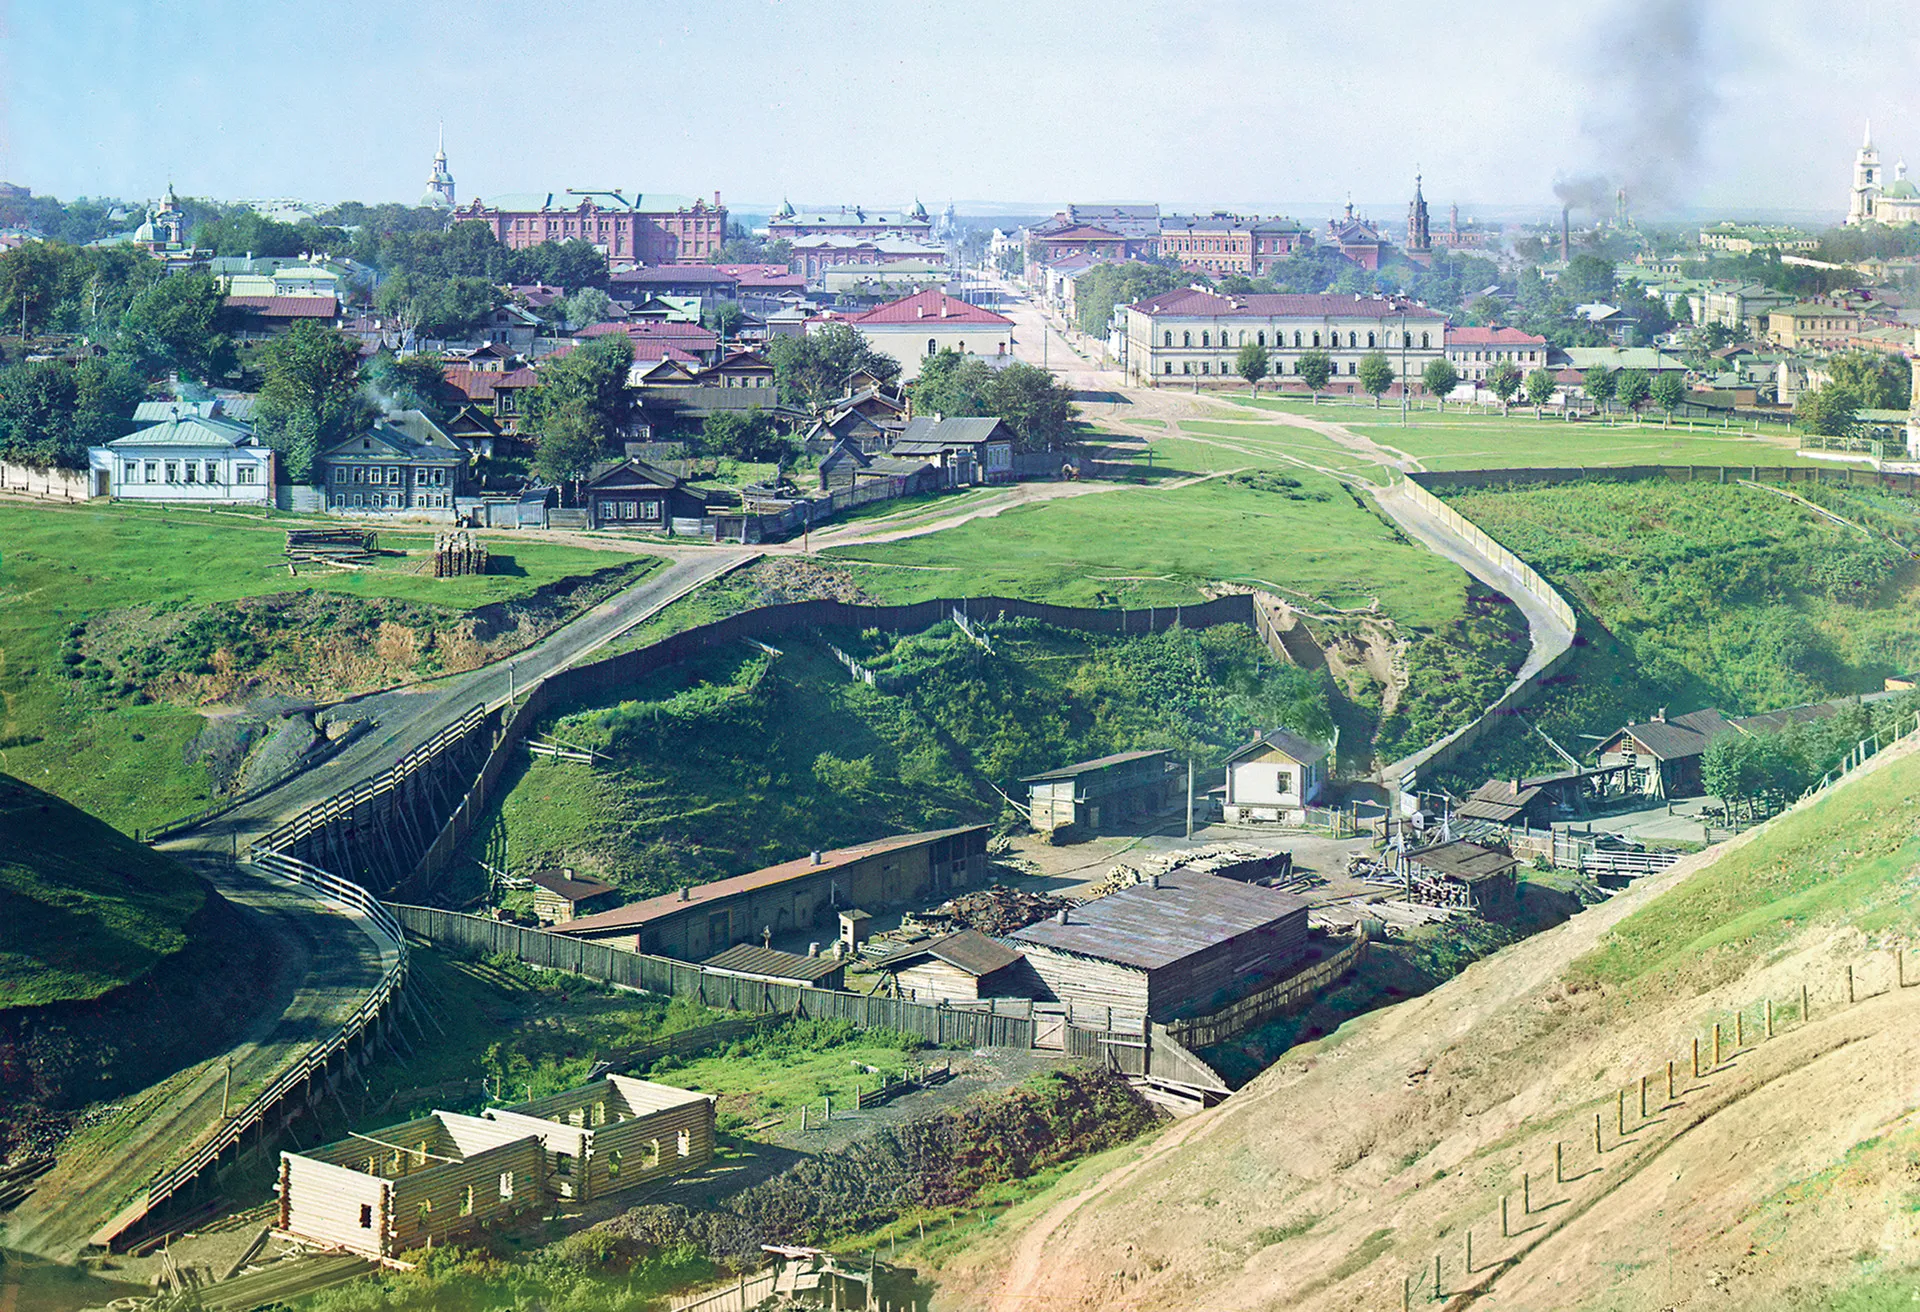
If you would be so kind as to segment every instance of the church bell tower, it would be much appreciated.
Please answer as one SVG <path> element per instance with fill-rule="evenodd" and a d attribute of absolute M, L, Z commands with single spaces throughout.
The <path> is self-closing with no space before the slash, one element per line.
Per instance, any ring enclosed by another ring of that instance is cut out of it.
<path fill-rule="evenodd" d="M 1431 243 L 1428 207 L 1422 192 L 1420 175 L 1416 175 L 1416 193 L 1409 207 L 1409 216 L 1407 226 L 1407 249 L 1416 252 L 1431 251 Z"/>
<path fill-rule="evenodd" d="M 1867 125 L 1863 143 L 1856 156 L 1847 225 L 1859 225 L 1874 220 L 1874 202 L 1880 191 L 1883 177 L 1877 152 L 1872 142 L 1870 121 Z"/>

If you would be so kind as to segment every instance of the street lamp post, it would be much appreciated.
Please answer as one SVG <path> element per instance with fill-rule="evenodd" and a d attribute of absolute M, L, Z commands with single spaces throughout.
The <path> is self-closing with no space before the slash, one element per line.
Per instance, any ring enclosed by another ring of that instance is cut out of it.
<path fill-rule="evenodd" d="M 1407 356 L 1408 348 L 1405 310 L 1404 305 L 1401 314 L 1401 325 L 1402 329 L 1401 340 L 1402 365 L 1401 369 L 1402 403 L 1402 427 L 1408 425 L 1408 412 L 1410 389 L 1407 373 Z"/>

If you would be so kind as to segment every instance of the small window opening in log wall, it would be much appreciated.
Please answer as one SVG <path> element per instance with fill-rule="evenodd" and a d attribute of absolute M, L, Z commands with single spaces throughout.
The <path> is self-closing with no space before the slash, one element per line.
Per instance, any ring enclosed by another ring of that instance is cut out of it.
<path fill-rule="evenodd" d="M 610 1178 L 616 1178 L 620 1175 L 623 1164 L 623 1154 L 618 1148 L 610 1151 L 607 1162 L 607 1173 Z"/>
<path fill-rule="evenodd" d="M 512 1172 L 502 1172 L 499 1178 L 498 1185 L 499 1197 L 503 1200 L 511 1199 L 514 1194 L 514 1178 Z"/>
<path fill-rule="evenodd" d="M 359 1226 L 363 1229 L 371 1229 L 373 1222 L 373 1210 L 371 1204 L 362 1204 L 359 1210 Z"/>
<path fill-rule="evenodd" d="M 678 1153 L 681 1158 L 691 1157 L 691 1134 L 690 1130 L 683 1129 L 678 1132 Z"/>

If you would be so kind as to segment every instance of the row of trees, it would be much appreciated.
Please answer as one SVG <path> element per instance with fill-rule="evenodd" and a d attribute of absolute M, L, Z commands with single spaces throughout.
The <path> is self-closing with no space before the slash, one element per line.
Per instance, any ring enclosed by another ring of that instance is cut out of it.
<path fill-rule="evenodd" d="M 1702 757 L 1702 785 L 1706 793 L 1730 804 L 1790 800 L 1818 781 L 1861 742 L 1879 735 L 1883 743 L 1890 738 L 1899 722 L 1909 720 L 1920 707 L 1920 699 L 1910 696 L 1868 706 L 1854 702 L 1831 716 L 1792 726 L 1776 734 L 1731 733 L 1712 740 Z"/>
<path fill-rule="evenodd" d="M 1047 370 L 1021 362 L 996 368 L 979 359 L 946 348 L 922 362 L 920 374 L 909 388 L 915 414 L 955 417 L 995 416 L 1003 421 L 1012 433 L 1017 450 L 1030 452 L 1054 449 L 1068 441 L 1075 415 L 1070 392 Z"/>

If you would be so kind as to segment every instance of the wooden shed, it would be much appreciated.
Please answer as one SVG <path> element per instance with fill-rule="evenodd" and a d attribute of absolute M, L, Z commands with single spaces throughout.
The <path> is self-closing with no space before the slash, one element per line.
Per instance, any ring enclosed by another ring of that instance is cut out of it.
<path fill-rule="evenodd" d="M 532 904 L 535 915 L 545 924 L 565 923 L 600 909 L 618 900 L 618 890 L 604 882 L 578 877 L 572 867 L 536 871 L 526 876 L 533 885 Z"/>
<path fill-rule="evenodd" d="M 976 930 L 966 929 L 942 937 L 902 946 L 877 965 L 892 978 L 897 996 L 919 1002 L 969 1002 L 998 997 L 1030 996 L 1018 970 L 1021 954 Z"/>
<path fill-rule="evenodd" d="M 503 1108 L 490 1108 L 483 1114 L 491 1121 L 537 1134 L 548 1151 L 548 1191 L 557 1198 L 584 1201 L 706 1165 L 714 1153 L 715 1099 L 703 1093 L 619 1075 L 609 1075 L 589 1085 Z"/>
<path fill-rule="evenodd" d="M 1309 904 L 1294 895 L 1215 876 L 1176 869 L 1026 927 L 1009 936 L 1009 945 L 1022 953 L 1043 998 L 1157 1020 L 1214 1010 L 1279 978 L 1305 952 Z"/>
<path fill-rule="evenodd" d="M 1043 834 L 1074 828 L 1095 832 L 1120 828 L 1139 817 L 1155 814 L 1174 804 L 1186 777 L 1175 770 L 1170 749 L 1120 752 L 1022 778 L 1029 791 L 1029 824 Z"/>
<path fill-rule="evenodd" d="M 1395 858 L 1396 871 L 1406 882 L 1407 899 L 1433 905 L 1455 907 L 1484 912 L 1501 908 L 1511 901 L 1516 891 L 1519 861 L 1502 849 L 1462 840 L 1455 840 L 1407 852 Z"/>
<path fill-rule="evenodd" d="M 701 963 L 709 970 L 746 979 L 782 984 L 838 990 L 844 987 L 845 962 L 839 956 L 814 953 L 801 955 L 752 944 L 738 944 Z"/>
<path fill-rule="evenodd" d="M 692 887 L 569 922 L 559 932 L 642 953 L 656 953 L 691 961 L 704 960 L 735 944 L 836 923 L 838 911 L 856 906 L 887 906 L 912 901 L 936 901 L 986 881 L 988 825 L 973 825 L 904 835 L 857 846 L 816 853 L 750 873 Z"/>

